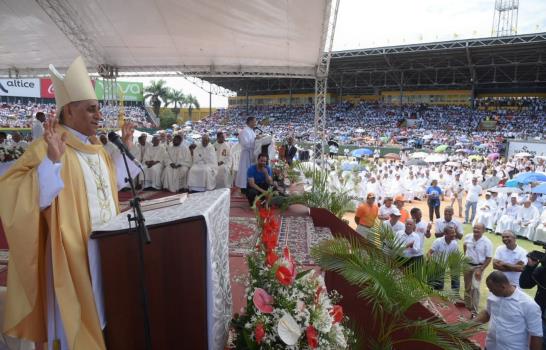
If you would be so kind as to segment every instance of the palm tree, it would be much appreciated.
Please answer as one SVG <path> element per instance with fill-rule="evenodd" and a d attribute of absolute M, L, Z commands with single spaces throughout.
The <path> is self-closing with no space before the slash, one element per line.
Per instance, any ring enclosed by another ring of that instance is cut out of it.
<path fill-rule="evenodd" d="M 416 342 L 427 343 L 443 349 L 472 349 L 467 338 L 480 330 L 476 323 L 469 321 L 452 324 L 447 324 L 435 319 L 412 319 L 407 316 L 409 308 L 418 303 L 436 297 L 453 300 L 452 296 L 446 293 L 433 290 L 426 282 L 437 279 L 447 267 L 456 271 L 461 271 L 469 265 L 462 254 L 452 254 L 448 256 L 438 256 L 427 258 L 404 269 L 404 264 L 409 261 L 405 258 L 401 258 L 404 247 L 394 237 L 392 230 L 387 228 L 378 220 L 372 229 L 373 238 L 372 242 L 365 240 L 340 238 L 324 241 L 312 249 L 312 256 L 322 269 L 334 272 L 359 289 L 359 296 L 368 302 L 372 311 L 369 327 L 377 327 L 375 334 L 367 334 L 361 341 L 367 342 L 365 349 L 393 349 Z M 401 331 L 406 333 L 404 337 L 400 337 Z"/>
<path fill-rule="evenodd" d="M 189 116 L 189 120 L 192 121 L 192 112 L 193 108 L 199 109 L 200 107 L 199 103 L 197 99 L 197 98 L 190 94 L 188 94 L 187 96 L 186 94 L 186 99 L 184 103 L 184 104 L 188 109 Z"/>
<path fill-rule="evenodd" d="M 174 105 L 173 111 L 175 115 L 177 118 L 179 117 L 180 107 L 184 104 L 186 100 L 186 96 L 183 92 L 182 90 L 169 89 L 168 93 L 166 97 L 165 105 L 166 107 L 173 103 Z"/>
<path fill-rule="evenodd" d="M 144 96 L 145 99 L 150 98 L 150 105 L 152 106 L 153 110 L 158 118 L 160 114 L 160 109 L 162 101 L 166 101 L 169 89 L 166 85 L 166 81 L 162 79 L 158 80 L 159 81 L 151 80 L 150 85 L 144 88 L 145 95 Z"/>

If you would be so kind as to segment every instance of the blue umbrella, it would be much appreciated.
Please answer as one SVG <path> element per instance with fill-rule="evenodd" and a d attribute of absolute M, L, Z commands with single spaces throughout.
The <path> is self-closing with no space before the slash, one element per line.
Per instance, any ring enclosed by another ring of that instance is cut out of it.
<path fill-rule="evenodd" d="M 515 187 L 513 186 L 509 186 L 513 183 L 526 185 L 532 182 L 546 182 L 546 175 L 539 173 L 527 172 L 529 173 L 524 173 L 517 175 L 514 179 L 507 181 L 506 185 L 510 187 Z"/>
<path fill-rule="evenodd" d="M 546 194 L 546 183 L 543 183 L 535 187 L 531 190 L 532 193 L 545 194 Z"/>
<path fill-rule="evenodd" d="M 351 156 L 356 157 L 369 156 L 373 155 L 373 151 L 371 149 L 365 148 L 361 148 L 363 149 L 356 149 L 351 152 Z"/>

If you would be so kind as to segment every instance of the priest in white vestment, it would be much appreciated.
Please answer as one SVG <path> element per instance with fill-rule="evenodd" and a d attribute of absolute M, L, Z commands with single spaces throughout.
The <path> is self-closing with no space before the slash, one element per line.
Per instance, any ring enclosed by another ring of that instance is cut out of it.
<path fill-rule="evenodd" d="M 518 198 L 517 194 L 513 194 L 510 199 L 510 203 L 506 207 L 502 215 L 498 221 L 495 230 L 496 234 L 497 233 L 503 234 L 502 233 L 508 230 L 514 232 L 518 232 L 519 227 L 516 222 L 516 218 L 521 207 L 518 204 Z"/>
<path fill-rule="evenodd" d="M 247 172 L 249 167 L 254 164 L 256 160 L 254 156 L 256 135 L 254 131 L 256 124 L 256 117 L 248 117 L 246 122 L 246 126 L 239 135 L 239 142 L 241 145 L 241 152 L 237 174 L 235 181 L 236 186 L 241 189 L 246 189 L 247 185 Z"/>
<path fill-rule="evenodd" d="M 225 141 L 225 136 L 223 132 L 217 132 L 217 141 L 214 147 L 215 147 L 218 164 L 218 172 L 216 180 L 216 188 L 231 188 L 231 174 L 232 162 L 230 145 Z"/>
<path fill-rule="evenodd" d="M 159 137 L 155 136 L 152 139 L 152 146 L 147 149 L 143 157 L 144 169 L 144 188 L 152 188 L 158 190 L 162 190 L 162 179 L 164 164 L 164 160 L 167 156 L 165 148 L 160 145 L 160 141 Z"/>
<path fill-rule="evenodd" d="M 539 223 L 535 230 L 535 234 L 530 238 L 534 241 L 542 242 L 546 243 L 546 210 L 544 210 L 541 215 L 539 219 Z"/>
<path fill-rule="evenodd" d="M 523 207 L 520 209 L 516 218 L 516 223 L 519 227 L 519 231 L 515 231 L 517 235 L 531 239 L 534 235 L 534 230 L 538 222 L 540 215 L 536 207 L 531 205 L 531 200 L 527 199 L 524 203 Z"/>
<path fill-rule="evenodd" d="M 192 163 L 192 158 L 188 147 L 184 144 L 182 144 L 182 136 L 178 134 L 172 138 L 172 145 L 166 147 L 166 156 L 164 159 L 163 184 L 164 189 L 175 193 L 182 189 L 187 189 L 187 176 Z"/>
<path fill-rule="evenodd" d="M 216 177 L 218 170 L 218 163 L 214 146 L 210 142 L 209 136 L 205 134 L 201 139 L 201 143 L 197 145 L 193 151 L 193 162 L 188 175 L 188 186 L 190 191 L 200 191 L 213 190 L 216 185 Z"/>
<path fill-rule="evenodd" d="M 21 148 L 24 150 L 26 150 L 28 148 L 29 144 L 28 142 L 24 140 L 19 132 L 16 131 L 12 133 L 12 146 Z"/>
<path fill-rule="evenodd" d="M 497 203 L 492 199 L 491 193 L 487 192 L 485 195 L 485 199 L 478 201 L 478 207 L 477 214 L 474 220 L 473 225 L 474 226 L 477 224 L 483 224 L 486 229 L 492 230 L 495 222 L 495 218 L 497 210 Z"/>
<path fill-rule="evenodd" d="M 233 175 L 234 180 L 237 176 L 238 169 L 239 165 L 241 152 L 242 150 L 241 144 L 242 143 L 238 142 L 236 144 L 231 146 L 231 172 Z"/>

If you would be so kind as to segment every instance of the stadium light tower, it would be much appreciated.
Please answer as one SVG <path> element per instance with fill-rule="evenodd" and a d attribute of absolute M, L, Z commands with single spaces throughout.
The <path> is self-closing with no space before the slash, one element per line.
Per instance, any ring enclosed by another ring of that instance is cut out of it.
<path fill-rule="evenodd" d="M 492 34 L 493 37 L 508 36 L 517 34 L 517 24 L 518 18 L 519 0 L 495 0 L 494 15 L 493 19 Z"/>

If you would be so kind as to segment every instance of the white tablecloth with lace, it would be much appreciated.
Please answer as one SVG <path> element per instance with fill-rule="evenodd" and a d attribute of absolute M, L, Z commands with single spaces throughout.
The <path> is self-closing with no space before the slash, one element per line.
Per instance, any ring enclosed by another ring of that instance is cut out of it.
<path fill-rule="evenodd" d="M 232 299 L 229 275 L 229 252 L 228 248 L 229 232 L 229 221 L 230 193 L 228 189 L 221 189 L 202 193 L 190 194 L 183 204 L 144 212 L 147 226 L 169 221 L 174 221 L 189 217 L 202 215 L 205 219 L 207 226 L 207 284 L 208 344 L 210 350 L 221 350 L 225 348 L 231 316 Z M 93 229 L 93 231 L 112 230 L 120 230 L 128 228 L 126 213 L 119 215 L 107 224 Z"/>

